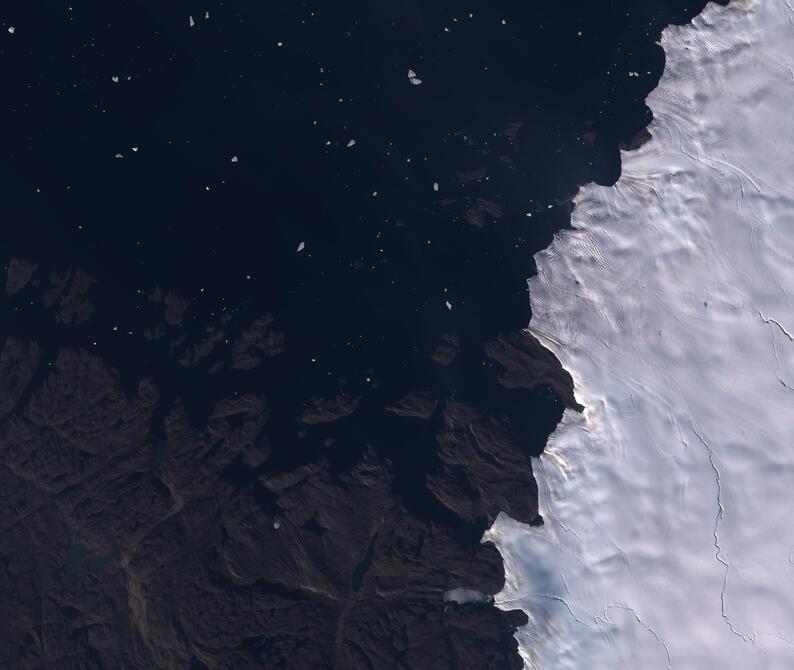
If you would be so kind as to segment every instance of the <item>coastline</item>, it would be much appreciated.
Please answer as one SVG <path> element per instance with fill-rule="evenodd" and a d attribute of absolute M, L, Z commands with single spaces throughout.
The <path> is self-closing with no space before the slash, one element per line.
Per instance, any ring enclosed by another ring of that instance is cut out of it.
<path fill-rule="evenodd" d="M 0 430 L 4 508 L 11 513 L 0 553 L 8 575 L 4 601 L 16 614 L 0 631 L 0 655 L 26 668 L 90 658 L 97 667 L 244 668 L 279 667 L 521 667 L 514 631 L 526 615 L 492 606 L 504 582 L 502 557 L 479 539 L 501 510 L 528 524 L 540 523 L 532 464 L 567 407 L 577 407 L 570 378 L 553 355 L 522 330 L 529 317 L 525 278 L 534 271 L 533 255 L 570 223 L 570 197 L 582 183 L 610 184 L 620 176 L 619 146 L 637 146 L 649 115 L 643 99 L 661 74 L 663 55 L 655 40 L 664 25 L 687 21 L 705 1 L 627 2 L 610 5 L 483 6 L 468 15 L 431 3 L 323 7 L 250 5 L 240 17 L 228 9 L 187 18 L 178 6 L 87 5 L 65 15 L 19 6 L 3 52 L 13 60 L 5 100 L 6 217 L 13 221 L 1 246 L 9 262 L 0 384 L 7 391 Z"/>

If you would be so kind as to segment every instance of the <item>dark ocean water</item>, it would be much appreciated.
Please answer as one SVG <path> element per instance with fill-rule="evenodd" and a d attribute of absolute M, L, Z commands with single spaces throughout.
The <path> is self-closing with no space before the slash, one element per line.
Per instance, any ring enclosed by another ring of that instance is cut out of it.
<path fill-rule="evenodd" d="M 188 318 L 202 324 L 222 311 L 272 312 L 289 339 L 288 363 L 275 373 L 283 393 L 344 387 L 351 393 L 394 398 L 427 374 L 426 358 L 445 331 L 462 334 L 463 363 L 443 381 L 476 397 L 484 374 L 480 344 L 499 332 L 520 330 L 530 319 L 525 279 L 533 273 L 532 258 L 569 219 L 568 197 L 584 182 L 611 183 L 619 174 L 618 142 L 627 142 L 650 118 L 643 100 L 662 70 L 663 54 L 653 41 L 663 26 L 691 18 L 700 2 L 527 3 L 498 2 L 451 6 L 421 2 L 265 3 L 79 3 L 29 2 L 2 17 L 16 32 L 2 38 L 4 70 L 2 176 L 5 223 L 2 244 L 7 254 L 81 265 L 98 278 L 99 308 L 86 340 L 121 366 L 161 375 L 157 352 L 141 343 L 148 293 L 157 286 L 175 289 L 192 302 Z M 559 409 L 542 393 L 526 400 L 525 412 L 540 418 Z M 469 225 L 465 215 L 481 199 L 497 204 L 499 217 L 485 211 L 480 225 Z M 410 68 L 423 80 L 417 87 L 408 80 Z M 542 441 L 551 419 L 535 437 Z"/>
<path fill-rule="evenodd" d="M 581 183 L 614 183 L 620 172 L 618 144 L 628 143 L 650 120 L 644 100 L 663 70 L 663 53 L 655 42 L 664 26 L 689 20 L 704 4 L 696 0 L 552 3 L 503 1 L 480 3 L 398 2 L 64 2 L 29 0 L 0 12 L 2 73 L 0 176 L 3 215 L 2 256 L 36 259 L 46 275 L 51 267 L 80 266 L 93 276 L 96 311 L 90 324 L 52 329 L 36 305 L 5 308 L 1 333 L 29 334 L 44 342 L 50 355 L 63 346 L 87 347 L 118 367 L 128 388 L 150 375 L 163 395 L 153 430 L 175 398 L 182 397 L 199 425 L 217 399 L 235 393 L 266 391 L 271 410 L 272 459 L 261 468 L 231 467 L 228 476 L 245 487 L 264 471 L 278 471 L 323 455 L 340 471 L 357 461 L 367 445 L 393 459 L 397 489 L 416 513 L 447 518 L 422 485 L 435 460 L 433 431 L 381 411 L 412 388 L 427 388 L 509 416 L 529 452 L 539 454 L 562 413 L 562 403 L 546 388 L 508 393 L 494 383 L 500 368 L 485 356 L 482 346 L 501 332 L 518 332 L 530 319 L 526 280 L 534 272 L 532 256 L 569 222 L 570 198 Z M 230 355 L 226 341 L 192 368 L 174 364 L 166 341 L 143 337 L 159 308 L 146 297 L 159 286 L 190 300 L 184 328 L 190 337 L 223 318 L 241 326 L 268 312 L 286 336 L 287 350 L 252 373 L 213 374 L 213 366 Z M 330 429 L 298 426 L 297 418 L 308 397 L 340 394 L 362 398 L 356 416 Z M 430 356 L 446 332 L 460 335 L 460 355 L 449 368 L 430 363 Z M 484 526 L 454 521 L 463 536 L 476 543 Z"/>

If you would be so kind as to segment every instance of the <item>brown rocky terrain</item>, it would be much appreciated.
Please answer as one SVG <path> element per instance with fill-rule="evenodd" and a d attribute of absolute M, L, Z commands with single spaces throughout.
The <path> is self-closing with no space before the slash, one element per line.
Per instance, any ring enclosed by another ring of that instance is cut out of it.
<path fill-rule="evenodd" d="M 517 439 L 509 417 L 490 414 L 436 391 L 411 391 L 384 408 L 360 407 L 360 397 L 310 397 L 292 411 L 312 430 L 329 431 L 363 412 L 391 412 L 396 421 L 420 422 L 437 452 L 425 474 L 426 491 L 436 503 L 419 507 L 395 487 L 394 459 L 370 445 L 342 467 L 327 453 L 274 465 L 273 410 L 267 392 L 230 394 L 213 400 L 200 420 L 177 395 L 164 398 L 155 381 L 148 377 L 122 379 L 119 369 L 83 346 L 42 345 L 30 332 L 27 337 L 7 336 L 0 354 L 0 503 L 4 512 L 0 559 L 2 609 L 13 614 L 0 629 L 0 656 L 19 668 L 362 668 L 520 668 L 512 631 L 526 620 L 522 612 L 503 612 L 486 603 L 445 602 L 444 592 L 462 587 L 497 594 L 504 580 L 500 555 L 492 545 L 464 539 L 473 531 L 475 537 L 502 510 L 530 523 L 537 520 L 536 492 L 528 454 Z M 48 328 L 74 327 L 90 319 L 97 306 L 90 301 L 91 280 L 79 269 L 38 279 L 35 262 L 11 262 L 7 293 L 38 304 Z M 547 384 L 571 403 L 571 380 L 527 333 L 501 336 L 486 349 L 504 370 L 499 383 L 508 388 Z M 252 367 L 247 361 L 283 352 L 283 335 L 271 336 L 273 319 L 267 316 L 243 322 L 219 374 Z M 167 291 L 158 329 L 175 366 L 185 366 L 185 334 L 178 331 L 188 305 Z M 212 348 L 194 344 L 190 365 L 199 365 Z M 442 345 L 457 350 L 459 341 L 449 336 Z M 235 330 L 228 321 L 222 331 L 223 339 Z M 328 432 L 327 445 L 339 437 Z"/>

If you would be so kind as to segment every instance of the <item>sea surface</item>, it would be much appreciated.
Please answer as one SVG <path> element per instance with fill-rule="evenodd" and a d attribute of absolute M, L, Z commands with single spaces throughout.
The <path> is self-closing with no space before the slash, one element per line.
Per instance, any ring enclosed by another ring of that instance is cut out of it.
<path fill-rule="evenodd" d="M 8 62 L 0 111 L 6 131 L 0 164 L 6 225 L 1 245 L 4 255 L 34 259 L 45 277 L 51 268 L 80 266 L 93 276 L 96 311 L 79 332 L 50 332 L 34 309 L 16 305 L 6 331 L 48 339 L 51 355 L 64 342 L 86 347 L 116 365 L 131 388 L 148 375 L 166 397 L 182 396 L 199 422 L 217 396 L 267 385 L 278 389 L 271 399 L 288 413 L 308 395 L 344 391 L 380 408 L 416 385 L 443 386 L 486 406 L 508 401 L 489 392 L 498 370 L 481 349 L 495 334 L 523 329 L 531 317 L 526 281 L 536 271 L 533 256 L 569 223 L 571 197 L 581 183 L 612 183 L 620 173 L 619 143 L 629 143 L 651 118 L 644 101 L 663 69 L 663 53 L 655 42 L 663 26 L 690 20 L 699 3 L 681 2 L 542 3 L 496 2 L 454 8 L 434 3 L 234 3 L 205 8 L 197 3 L 26 3 L 5 14 L 1 54 Z M 186 370 L 167 363 L 170 353 L 144 336 L 156 308 L 148 298 L 156 288 L 176 291 L 190 305 L 185 327 L 199 333 L 222 315 L 244 321 L 267 311 L 287 334 L 289 347 L 265 378 L 223 379 L 205 374 L 216 360 Z M 525 425 L 527 448 L 539 454 L 562 412 L 558 400 L 542 389 L 526 394 L 511 412 Z M 445 332 L 463 337 L 460 366 L 440 379 L 426 361 Z M 360 429 L 398 459 L 416 441 L 368 423 Z M 304 449 L 286 427 L 276 456 Z M 345 458 L 354 460 L 364 444 L 359 438 Z"/>
<path fill-rule="evenodd" d="M 95 317 L 97 350 L 118 360 L 140 334 L 135 319 L 153 286 L 181 290 L 196 316 L 257 303 L 272 312 L 292 335 L 293 372 L 314 384 L 343 372 L 356 387 L 367 388 L 365 371 L 372 367 L 382 379 L 413 373 L 413 361 L 434 345 L 436 333 L 457 329 L 476 339 L 525 326 L 529 317 L 525 280 L 534 271 L 533 257 L 569 219 L 568 200 L 581 182 L 613 182 L 619 174 L 618 142 L 627 142 L 650 120 L 644 99 L 661 72 L 664 57 L 653 41 L 664 25 L 689 19 L 697 10 L 668 3 L 613 3 L 575 8 L 503 2 L 457 10 L 427 3 L 348 3 L 333 8 L 306 3 L 239 3 L 204 12 L 188 3 L 154 7 L 144 3 L 57 5 L 32 1 L 4 18 L 3 56 L 18 65 L 6 73 L 2 115 L 7 128 L 2 163 L 7 230 L 2 242 L 9 253 L 32 253 L 40 263 L 67 261 L 84 265 L 112 297 Z M 470 225 L 466 212 L 480 197 L 497 205 Z M 410 83 L 409 69 L 423 79 L 420 85 Z"/>

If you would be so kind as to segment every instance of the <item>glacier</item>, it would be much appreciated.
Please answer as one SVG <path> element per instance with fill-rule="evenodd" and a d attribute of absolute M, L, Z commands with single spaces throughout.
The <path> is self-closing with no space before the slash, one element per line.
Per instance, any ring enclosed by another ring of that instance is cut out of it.
<path fill-rule="evenodd" d="M 534 466 L 545 525 L 531 528 L 502 514 L 483 538 L 496 544 L 505 560 L 506 585 L 495 601 L 503 609 L 523 608 L 530 622 L 516 633 L 527 669 L 639 669 L 794 669 L 794 195 L 794 9 L 788 0 L 733 0 L 727 7 L 710 3 L 691 24 L 666 28 L 661 41 L 667 58 L 663 76 L 647 102 L 653 112 L 650 141 L 636 151 L 624 152 L 622 176 L 611 188 L 588 184 L 576 195 L 571 228 L 557 234 L 550 247 L 536 255 L 538 274 L 529 281 L 533 317 L 528 329 L 555 353 L 574 379 L 577 399 L 586 409 L 582 415 L 568 410 Z"/>

